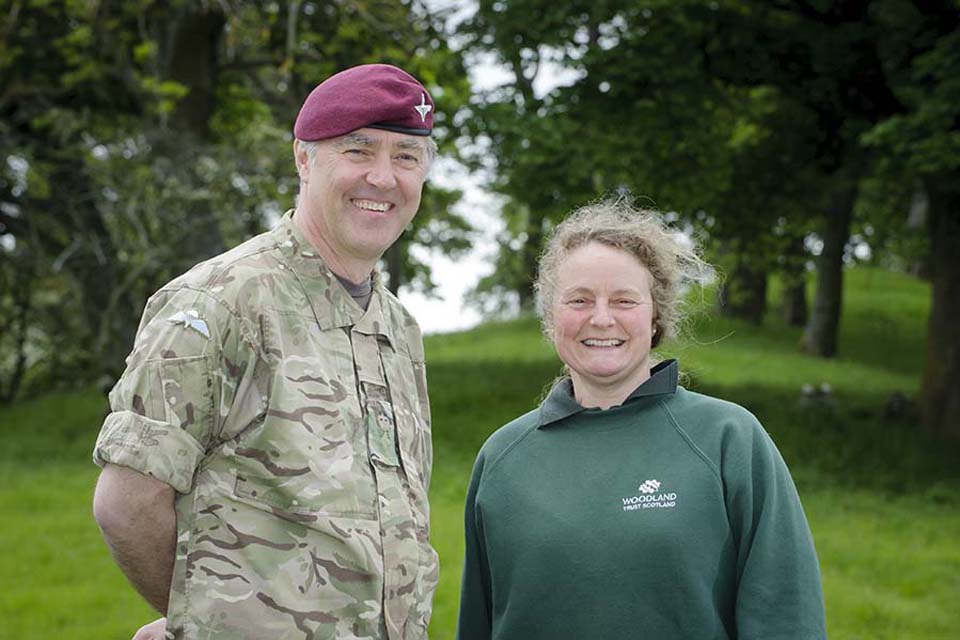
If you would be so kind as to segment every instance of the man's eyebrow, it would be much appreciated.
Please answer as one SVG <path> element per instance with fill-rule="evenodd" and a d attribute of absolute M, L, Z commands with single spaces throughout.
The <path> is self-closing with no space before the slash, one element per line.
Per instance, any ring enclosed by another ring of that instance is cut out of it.
<path fill-rule="evenodd" d="M 352 132 L 343 136 L 342 136 L 338 142 L 339 147 L 354 145 L 357 145 L 367 147 L 374 146 L 376 142 L 374 139 L 364 134 L 357 132 Z"/>
<path fill-rule="evenodd" d="M 424 147 L 423 143 L 421 141 L 411 138 L 404 138 L 396 142 L 395 146 L 401 149 L 408 150 L 412 150 L 423 151 Z"/>

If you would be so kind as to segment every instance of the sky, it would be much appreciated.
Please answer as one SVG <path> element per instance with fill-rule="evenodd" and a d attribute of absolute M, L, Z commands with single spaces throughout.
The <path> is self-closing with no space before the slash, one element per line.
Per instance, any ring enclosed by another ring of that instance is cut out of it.
<path fill-rule="evenodd" d="M 437 286 L 434 297 L 428 298 L 422 294 L 401 287 L 399 298 L 417 320 L 424 333 L 438 333 L 467 329 L 480 323 L 482 319 L 478 311 L 464 306 L 464 296 L 484 276 L 492 272 L 496 245 L 495 236 L 502 227 L 497 198 L 484 188 L 484 178 L 449 158 L 440 158 L 432 169 L 429 181 L 439 186 L 461 189 L 465 195 L 454 208 L 478 230 L 472 248 L 467 255 L 454 261 L 438 252 L 420 251 L 418 256 L 431 266 L 433 279 Z M 467 66 L 473 90 L 485 90 L 513 80 L 512 73 L 498 65 L 491 59 L 475 59 Z M 475 3 L 456 0 L 427 0 L 431 10 L 453 10 L 448 19 L 448 30 L 470 16 L 475 9 Z"/>
<path fill-rule="evenodd" d="M 437 299 L 429 299 L 421 294 L 400 288 L 400 299 L 417 320 L 424 333 L 437 333 L 467 329 L 480 323 L 482 319 L 478 312 L 463 305 L 464 295 L 477 284 L 480 278 L 492 272 L 494 257 L 497 249 L 495 236 L 502 228 L 498 198 L 484 188 L 484 178 L 477 174 L 472 174 L 451 159 L 440 159 L 432 170 L 429 180 L 441 186 L 453 187 L 463 190 L 465 196 L 456 207 L 457 211 L 478 229 L 473 248 L 468 255 L 454 261 L 436 252 L 427 252 L 418 256 L 425 259 L 432 269 L 432 276 L 437 285 Z M 514 80 L 512 71 L 500 64 L 491 56 L 468 57 L 468 69 L 471 85 L 475 91 L 489 90 Z M 539 95 L 544 95 L 559 85 L 573 82 L 577 77 L 545 62 L 540 68 L 534 83 L 534 91 Z M 432 10 L 454 9 L 448 20 L 448 29 L 471 15 L 475 9 L 475 2 L 460 0 L 426 0 Z"/>
<path fill-rule="evenodd" d="M 424 333 L 437 333 L 466 329 L 476 325 L 483 320 L 476 310 L 465 307 L 463 303 L 464 295 L 485 275 L 491 273 L 496 246 L 495 235 L 502 227 L 496 197 L 482 187 L 482 178 L 472 175 L 463 167 L 452 161 L 440 159 L 432 170 L 429 180 L 441 186 L 454 186 L 464 191 L 464 197 L 455 207 L 478 231 L 472 248 L 466 256 L 453 260 L 435 251 L 419 250 L 418 256 L 431 266 L 433 281 L 438 284 L 434 300 L 401 287 L 399 298 L 404 305 L 415 317 Z"/>

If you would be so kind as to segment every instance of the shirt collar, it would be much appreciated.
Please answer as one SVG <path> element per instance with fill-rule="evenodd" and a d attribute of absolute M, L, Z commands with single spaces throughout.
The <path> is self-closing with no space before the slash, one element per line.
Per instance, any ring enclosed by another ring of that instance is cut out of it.
<path fill-rule="evenodd" d="M 588 409 L 580 405 L 576 400 L 573 393 L 572 380 L 566 376 L 554 385 L 541 405 L 539 424 L 541 428 L 560 421 L 575 414 L 586 411 L 600 411 L 597 409 Z M 624 401 L 620 406 L 634 403 L 657 396 L 675 393 L 678 385 L 678 365 L 675 358 L 656 364 L 650 371 L 650 377 L 638 386 Z"/>
<path fill-rule="evenodd" d="M 373 292 L 366 312 L 360 307 L 322 259 L 319 254 L 293 222 L 293 209 L 285 213 L 280 223 L 271 233 L 282 257 L 282 264 L 295 275 L 303 288 L 319 327 L 323 330 L 339 327 L 353 327 L 361 333 L 384 336 L 394 347 L 396 343 L 393 333 L 392 323 L 385 321 L 383 299 L 387 295 L 377 271 L 372 274 Z"/>

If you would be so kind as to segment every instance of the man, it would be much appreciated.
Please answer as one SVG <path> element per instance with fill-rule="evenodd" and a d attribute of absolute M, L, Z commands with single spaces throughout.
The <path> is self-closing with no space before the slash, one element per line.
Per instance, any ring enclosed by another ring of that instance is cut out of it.
<path fill-rule="evenodd" d="M 379 281 L 375 264 L 418 211 L 422 186 L 436 149 L 432 142 L 433 102 L 425 88 L 404 70 L 380 64 L 354 67 L 325 80 L 306 98 L 295 124 L 294 155 L 301 182 L 297 206 L 277 228 L 197 266 L 162 288 L 149 300 L 126 371 L 110 395 L 111 409 L 96 444 L 94 460 L 103 467 L 94 498 L 94 514 L 115 559 L 142 597 L 167 617 L 141 629 L 137 636 L 197 639 L 425 638 L 438 571 L 437 556 L 429 542 L 428 486 L 433 455 L 421 336 L 415 321 Z"/>

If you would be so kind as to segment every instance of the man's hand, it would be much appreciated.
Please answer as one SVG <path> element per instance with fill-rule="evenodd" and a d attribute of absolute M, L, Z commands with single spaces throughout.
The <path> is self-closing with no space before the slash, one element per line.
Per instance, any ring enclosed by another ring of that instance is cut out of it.
<path fill-rule="evenodd" d="M 162 614 L 166 613 L 175 555 L 176 533 L 175 490 L 167 484 L 126 467 L 109 464 L 102 470 L 94 496 L 94 515 L 115 561 L 139 593 Z M 153 627 L 148 625 L 140 631 Z"/>
<path fill-rule="evenodd" d="M 166 618 L 161 618 L 140 628 L 133 637 L 132 640 L 164 640 L 166 627 Z"/>

